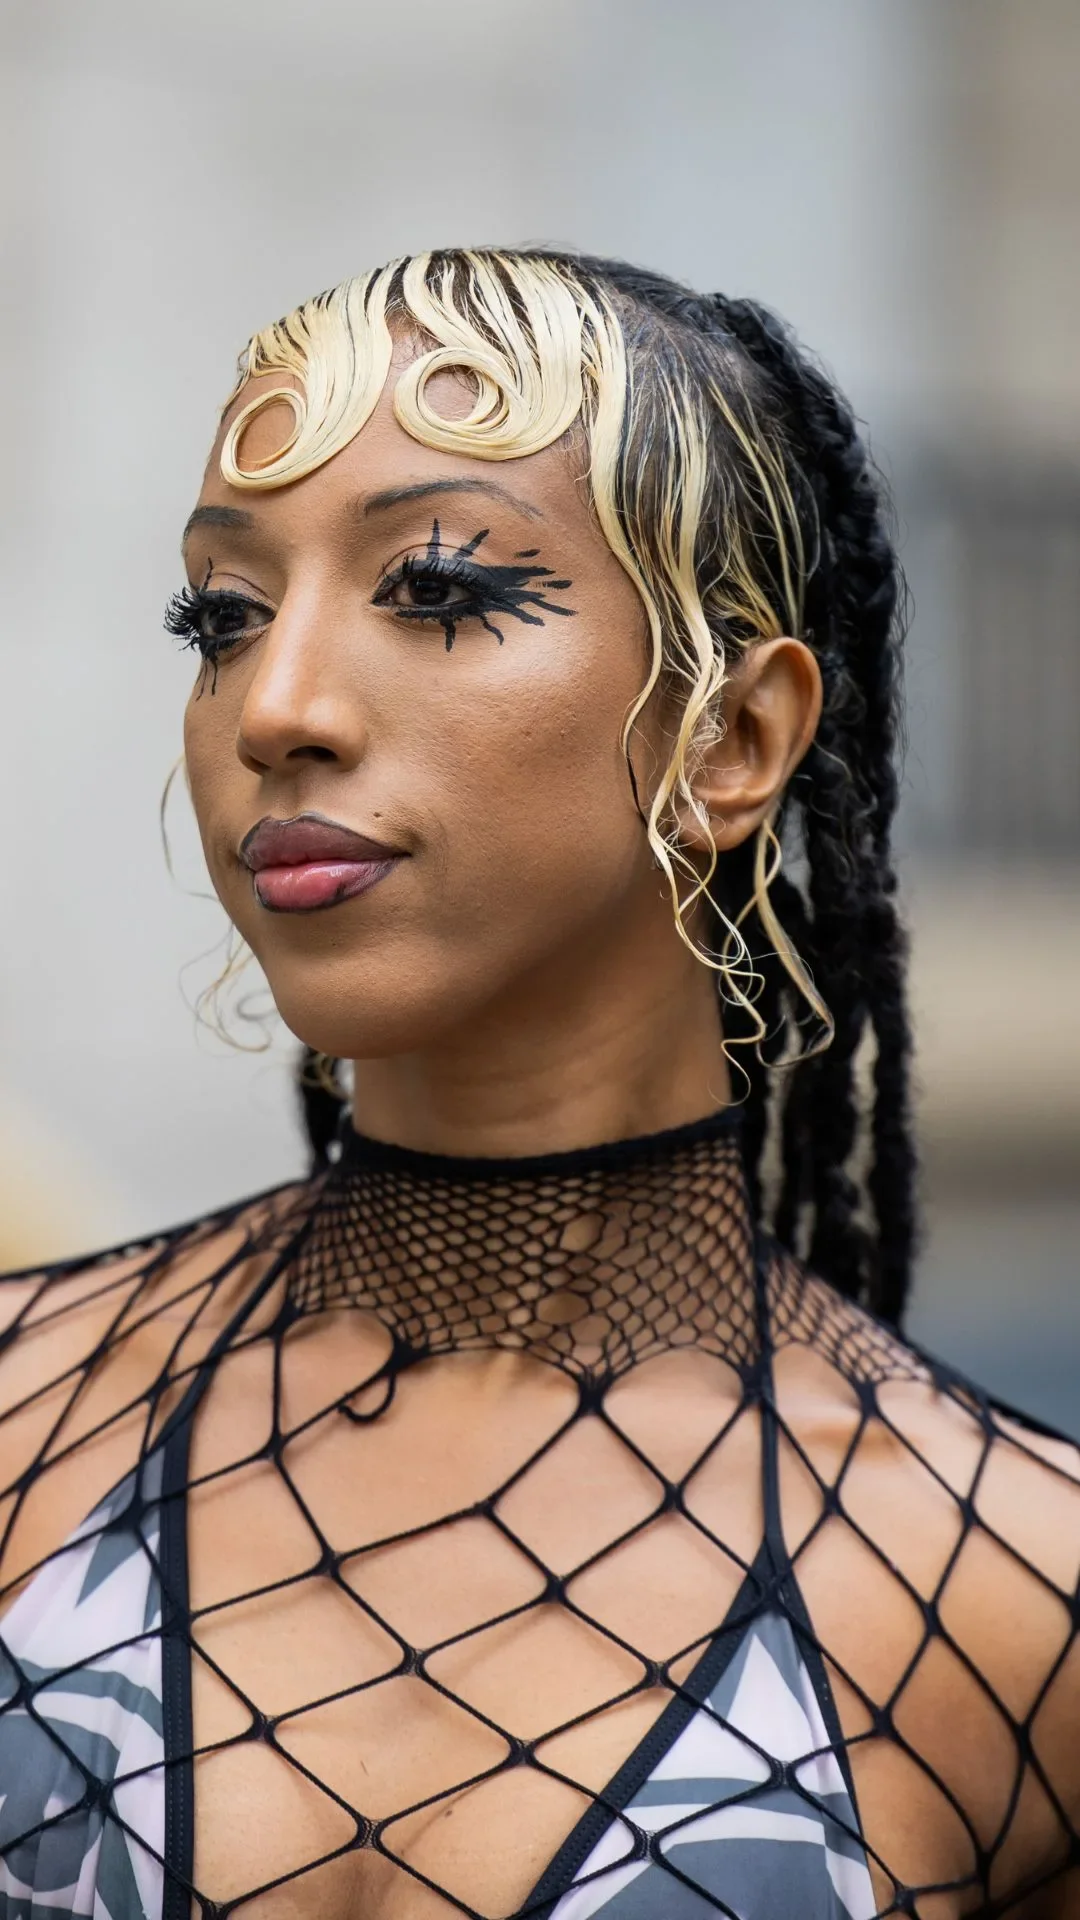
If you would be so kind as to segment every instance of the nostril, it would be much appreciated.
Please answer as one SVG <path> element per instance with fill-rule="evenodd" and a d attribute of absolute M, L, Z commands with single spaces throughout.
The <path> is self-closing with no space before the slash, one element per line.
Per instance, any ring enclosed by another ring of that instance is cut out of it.
<path fill-rule="evenodd" d="M 291 749 L 286 756 L 287 759 L 311 759 L 321 762 L 334 762 L 338 757 L 332 748 L 312 743 Z"/>

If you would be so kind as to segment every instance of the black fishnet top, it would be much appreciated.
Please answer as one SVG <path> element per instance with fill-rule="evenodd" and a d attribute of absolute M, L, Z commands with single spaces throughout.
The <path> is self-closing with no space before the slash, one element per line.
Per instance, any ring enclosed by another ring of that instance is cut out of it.
<path fill-rule="evenodd" d="M 7 1279 L 0 1377 L 0 1476 L 5 1490 L 0 1631 L 0 1917 L 231 1915 L 422 1920 L 442 1915 L 677 1920 L 717 1913 L 745 1920 L 1080 1913 L 1079 1474 L 1075 1452 L 906 1344 L 754 1232 L 734 1119 L 723 1115 L 669 1133 L 575 1153 L 504 1162 L 443 1159 L 349 1136 L 330 1172 L 125 1249 Z"/>

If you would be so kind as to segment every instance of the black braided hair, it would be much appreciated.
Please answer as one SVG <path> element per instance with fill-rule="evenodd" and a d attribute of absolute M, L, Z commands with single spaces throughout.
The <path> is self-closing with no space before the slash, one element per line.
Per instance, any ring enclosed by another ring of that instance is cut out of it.
<path fill-rule="evenodd" d="M 793 785 L 792 800 L 799 804 L 808 865 L 812 928 L 802 925 L 816 984 L 837 1023 L 832 1047 L 805 1067 L 806 1112 L 785 1153 L 785 1182 L 799 1183 L 801 1153 L 808 1152 L 814 1220 L 808 1257 L 841 1290 L 864 1297 L 888 1318 L 899 1318 L 907 1291 L 915 1234 L 915 1160 L 909 1113 L 910 1032 L 905 1005 L 906 944 L 896 909 L 896 877 L 889 843 L 898 797 L 901 667 L 901 580 L 883 508 L 884 491 L 847 402 L 778 318 L 754 302 L 717 297 L 712 302 L 720 328 L 735 338 L 773 391 L 787 439 L 813 491 L 820 548 L 806 613 L 823 674 L 826 701 L 817 736 Z M 876 1236 L 859 1217 L 859 1190 L 848 1169 L 859 1123 L 854 1057 L 868 1027 L 875 1045 L 870 1164 L 866 1183 L 877 1226 Z M 792 912 L 792 888 L 776 904 Z"/>
<path fill-rule="evenodd" d="M 304 1129 L 311 1153 L 311 1169 L 316 1173 L 330 1163 L 330 1149 L 338 1134 L 345 1108 L 344 1096 L 331 1092 L 330 1075 L 337 1063 L 325 1061 L 313 1048 L 304 1047 L 299 1060 L 296 1083 Z"/>
<path fill-rule="evenodd" d="M 746 1075 L 745 1139 L 752 1198 L 760 1211 L 771 1139 L 778 1135 L 780 1174 L 771 1223 L 780 1242 L 805 1254 L 838 1290 L 867 1304 L 886 1319 L 899 1320 L 908 1290 L 915 1237 L 915 1160 L 909 1112 L 910 1033 L 905 1002 L 906 946 L 896 907 L 896 881 L 890 842 L 898 795 L 902 583 L 886 520 L 885 493 L 848 403 L 779 318 L 753 301 L 697 294 L 665 277 L 617 261 L 531 249 L 529 254 L 565 263 L 617 299 L 633 334 L 636 325 L 659 320 L 676 339 L 719 344 L 736 382 L 781 447 L 809 566 L 805 583 L 804 632 L 820 663 L 825 701 L 818 734 L 786 794 L 778 827 L 786 852 L 806 869 L 800 885 L 784 873 L 772 885 L 772 904 L 836 1023 L 831 1047 L 796 1068 L 770 1074 L 768 1050 L 739 1049 Z M 796 994 L 755 914 L 746 927 L 763 980 L 758 1010 L 780 1045 L 798 1026 Z M 302 1100 L 316 1164 L 324 1164 L 342 1109 L 316 1076 L 308 1052 L 301 1067 Z M 752 849 L 726 855 L 720 880 L 739 910 L 752 892 Z M 868 1141 L 862 1141 L 859 1056 L 868 1037 L 875 1051 Z M 702 525 L 702 552 L 715 549 L 717 528 Z M 769 568 L 768 542 L 758 541 L 763 566 Z M 740 1013 L 725 1014 L 737 1039 Z M 862 1155 L 867 1169 L 858 1179 L 852 1165 Z"/>

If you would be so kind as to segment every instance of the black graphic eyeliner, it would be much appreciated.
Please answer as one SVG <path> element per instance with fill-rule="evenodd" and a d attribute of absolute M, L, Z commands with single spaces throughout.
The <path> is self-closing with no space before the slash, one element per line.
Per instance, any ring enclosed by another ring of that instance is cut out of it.
<path fill-rule="evenodd" d="M 514 618 L 525 624 L 543 625 L 545 615 L 573 616 L 575 610 L 548 599 L 547 594 L 569 590 L 572 581 L 553 577 L 553 570 L 542 566 L 490 564 L 476 561 L 473 557 L 491 530 L 485 528 L 453 550 L 444 547 L 437 517 L 423 555 L 409 556 L 379 585 L 374 599 L 377 605 L 391 605 L 395 616 L 443 626 L 447 651 L 451 651 L 461 621 L 474 618 L 503 645 L 504 635 L 494 618 Z M 401 606 L 391 602 L 392 591 L 406 583 L 416 592 L 455 586 L 467 597 L 440 606 L 434 598 L 426 605 Z M 540 549 L 532 549 L 514 556 L 520 561 L 535 560 Z"/>
<path fill-rule="evenodd" d="M 211 695 L 215 692 L 221 655 L 246 636 L 242 628 L 234 634 L 209 634 L 203 630 L 203 621 L 208 613 L 242 618 L 245 612 L 253 608 L 271 617 L 270 609 L 252 597 L 228 590 L 214 590 L 209 584 L 214 572 L 214 563 L 211 557 L 201 586 L 188 585 L 172 595 L 167 604 L 164 619 L 165 630 L 183 640 L 185 647 L 198 649 L 201 656 L 201 668 L 196 697 L 200 700 L 209 682 Z"/>

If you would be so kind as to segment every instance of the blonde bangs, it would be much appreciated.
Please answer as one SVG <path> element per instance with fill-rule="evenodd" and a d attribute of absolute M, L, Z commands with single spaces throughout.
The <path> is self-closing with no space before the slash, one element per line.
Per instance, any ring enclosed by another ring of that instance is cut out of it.
<path fill-rule="evenodd" d="M 249 490 L 284 486 L 309 474 L 348 445 L 368 421 L 387 383 L 394 345 L 392 322 L 416 332 L 419 350 L 398 378 L 393 391 L 394 416 L 409 436 L 434 449 L 493 461 L 524 458 L 558 441 L 580 417 L 615 408 L 611 428 L 617 442 L 626 374 L 620 327 L 610 307 L 584 290 L 565 269 L 546 259 L 464 250 L 451 254 L 421 254 L 343 283 L 252 337 L 242 358 L 239 378 L 226 406 L 233 406 L 251 380 L 281 373 L 284 383 L 264 388 L 231 422 L 220 454 L 221 473 L 230 485 Z M 258 413 L 283 402 L 293 412 L 293 430 L 275 455 L 246 464 L 241 461 L 242 438 Z M 452 372 L 473 385 L 474 401 L 465 417 L 445 418 L 430 402 L 428 383 L 441 372 Z"/>

